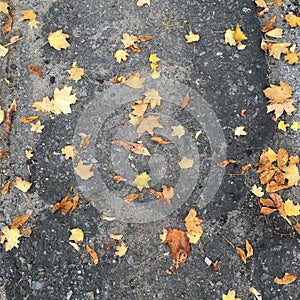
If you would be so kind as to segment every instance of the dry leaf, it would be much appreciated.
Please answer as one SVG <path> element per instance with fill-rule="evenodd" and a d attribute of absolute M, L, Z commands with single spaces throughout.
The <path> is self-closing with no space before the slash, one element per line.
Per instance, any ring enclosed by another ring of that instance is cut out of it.
<path fill-rule="evenodd" d="M 292 122 L 292 125 L 289 127 L 294 131 L 298 131 L 300 128 L 300 122 L 294 122 L 296 121 Z"/>
<path fill-rule="evenodd" d="M 73 242 L 78 243 L 82 241 L 83 241 L 84 235 L 84 233 L 82 229 L 80 228 L 75 228 L 70 230 L 71 234 L 71 236 L 69 238 L 70 241 L 75 241 Z"/>
<path fill-rule="evenodd" d="M 126 50 L 117 50 L 114 56 L 116 60 L 120 65 L 121 61 L 126 61 L 128 56 L 129 56 L 129 55 Z"/>
<path fill-rule="evenodd" d="M 278 284 L 285 285 L 287 285 L 293 283 L 297 278 L 297 276 L 292 274 L 287 273 L 286 272 L 282 278 L 275 277 L 274 282 Z"/>
<path fill-rule="evenodd" d="M 242 165 L 241 175 L 242 175 L 253 166 L 251 164 L 247 164 L 243 166 Z"/>
<path fill-rule="evenodd" d="M 244 136 L 248 134 L 244 129 L 246 128 L 243 126 L 239 126 L 237 127 L 236 127 L 235 131 L 235 135 L 238 136 Z"/>
<path fill-rule="evenodd" d="M 36 15 L 34 11 L 32 10 L 22 10 L 21 12 L 23 16 L 18 20 L 20 21 L 29 20 L 29 24 L 28 24 L 31 29 L 36 28 L 37 28 L 37 25 L 41 22 L 36 21 Z"/>
<path fill-rule="evenodd" d="M 61 49 L 65 49 L 69 47 L 70 47 L 70 45 L 66 39 L 70 37 L 68 34 L 63 33 L 63 31 L 61 30 L 57 30 L 56 32 L 52 33 L 49 34 L 48 39 L 50 46 L 51 46 L 57 50 L 60 51 Z"/>
<path fill-rule="evenodd" d="M 79 201 L 79 197 L 77 194 L 73 197 L 72 201 L 70 201 L 70 197 L 74 188 L 70 187 L 67 194 L 62 200 L 58 202 L 53 206 L 51 211 L 53 215 L 57 211 L 61 209 L 61 213 L 62 215 L 66 215 L 70 212 L 74 211 L 75 210 L 77 206 Z"/>
<path fill-rule="evenodd" d="M 132 194 L 126 195 L 124 198 L 125 201 L 127 202 L 131 202 L 136 199 L 142 195 L 142 193 L 134 193 Z"/>
<path fill-rule="evenodd" d="M 295 204 L 290 200 L 289 199 L 284 202 L 284 210 L 287 216 L 299 216 L 300 214 L 300 204 L 298 203 L 299 204 Z"/>
<path fill-rule="evenodd" d="M 9 154 L 10 150 L 10 148 L 6 149 L 4 151 L 0 152 L 0 159 L 1 159 L 5 157 Z"/>
<path fill-rule="evenodd" d="M 150 137 L 152 138 L 150 139 L 157 143 L 163 145 L 172 144 L 172 142 L 166 141 L 162 138 L 157 136 L 152 136 L 154 137 Z"/>
<path fill-rule="evenodd" d="M 154 89 L 148 88 L 146 92 L 143 94 L 145 97 L 143 102 L 149 104 L 152 109 L 156 107 L 161 105 L 161 101 L 162 99 L 159 93 Z"/>
<path fill-rule="evenodd" d="M 80 133 L 79 134 L 80 137 L 81 135 L 82 139 L 80 142 L 80 148 L 86 149 L 89 146 L 91 135 L 92 134 Z"/>
<path fill-rule="evenodd" d="M 276 28 L 271 30 L 267 32 L 266 31 L 266 36 L 274 38 L 282 38 L 283 31 L 284 30 L 280 28 Z"/>
<path fill-rule="evenodd" d="M 187 93 L 183 100 L 183 102 L 182 102 L 180 107 L 181 107 L 182 110 L 184 110 L 188 104 L 190 99 L 189 94 Z"/>
<path fill-rule="evenodd" d="M 2 45 L 0 43 L 0 55 L 1 57 L 5 57 L 8 52 L 8 49 Z"/>
<path fill-rule="evenodd" d="M 276 20 L 276 16 L 273 17 L 269 20 L 268 21 L 266 25 L 261 31 L 265 33 L 266 32 L 267 32 L 273 29 L 274 28 L 274 24 Z"/>
<path fill-rule="evenodd" d="M 136 100 L 136 102 L 130 105 L 133 110 L 129 115 L 130 120 L 129 123 L 131 123 L 133 125 L 138 125 L 142 120 L 145 112 L 146 112 L 148 105 L 148 104 L 143 101 L 145 100 Z"/>
<path fill-rule="evenodd" d="M 23 123 L 25 124 L 30 123 L 38 119 L 40 116 L 21 116 L 19 120 Z"/>
<path fill-rule="evenodd" d="M 32 132 L 41 133 L 45 126 L 46 125 L 42 125 L 41 122 L 42 121 L 39 121 L 34 124 L 31 124 L 31 129 L 30 129 Z"/>
<path fill-rule="evenodd" d="M 83 164 L 83 160 L 82 162 L 81 158 L 77 166 L 75 167 L 74 168 L 75 172 L 81 179 L 86 180 L 87 180 L 94 176 L 94 172 L 90 170 L 93 166 L 93 164 Z"/>
<path fill-rule="evenodd" d="M 4 13 L 7 18 L 7 23 L 3 26 L 2 27 L 2 33 L 5 34 L 11 31 L 12 27 L 12 17 L 10 13 L 10 7 L 8 3 L 6 2 L 0 2 L 0 12 Z"/>
<path fill-rule="evenodd" d="M 218 165 L 216 166 L 220 167 L 224 168 L 224 167 L 228 166 L 228 165 L 236 162 L 236 160 L 231 159 L 227 159 L 225 160 L 216 164 Z"/>
<path fill-rule="evenodd" d="M 283 120 L 279 122 L 277 127 L 278 129 L 283 131 L 286 132 L 286 128 L 290 126 L 289 124 L 286 124 Z"/>
<path fill-rule="evenodd" d="M 222 296 L 222 300 L 241 300 L 240 298 L 236 298 L 236 291 L 234 290 L 229 290 L 227 294 L 228 295 L 224 294 Z"/>
<path fill-rule="evenodd" d="M 79 252 L 80 250 L 80 248 L 77 243 L 73 242 L 69 242 L 69 243 L 75 250 Z"/>
<path fill-rule="evenodd" d="M 195 34 L 190 30 L 188 35 L 185 35 L 186 43 L 198 42 L 200 40 L 200 36 L 199 34 Z"/>
<path fill-rule="evenodd" d="M 181 169 L 185 169 L 192 168 L 194 163 L 194 159 L 192 158 L 188 158 L 185 156 L 183 156 L 181 160 L 181 161 L 178 162 L 178 166 L 179 165 Z"/>
<path fill-rule="evenodd" d="M 226 30 L 225 35 L 225 44 L 229 44 L 231 46 L 237 46 L 238 50 L 244 50 L 246 46 L 247 45 L 242 44 L 242 40 L 243 41 L 248 39 L 244 33 L 242 31 L 239 24 L 238 25 L 237 23 L 236 28 L 234 31 L 230 29 Z"/>
<path fill-rule="evenodd" d="M 61 149 L 61 153 L 64 155 L 66 160 L 70 159 L 74 159 L 78 153 L 77 152 L 75 148 L 71 145 L 66 145 L 65 147 Z"/>
<path fill-rule="evenodd" d="M 256 6 L 262 8 L 266 8 L 267 6 L 266 2 L 263 0 L 255 0 L 255 2 Z"/>
<path fill-rule="evenodd" d="M 81 79 L 84 74 L 84 68 L 81 68 L 77 67 L 77 63 L 73 61 L 72 68 L 66 71 L 68 72 L 70 76 L 66 79 L 69 80 L 73 80 L 77 82 L 77 81 Z"/>
<path fill-rule="evenodd" d="M 171 204 L 171 201 L 170 201 L 174 196 L 174 192 L 173 187 L 167 187 L 166 185 L 162 185 L 162 192 L 155 191 L 154 189 L 149 189 L 149 193 L 150 192 L 159 200 L 164 204 L 167 205 L 167 204 Z"/>
<path fill-rule="evenodd" d="M 104 215 L 101 216 L 102 219 L 107 221 L 110 222 L 114 221 L 116 218 L 115 217 L 111 217 Z"/>
<path fill-rule="evenodd" d="M 147 149 L 144 144 L 139 143 L 135 143 L 123 140 L 116 140 L 109 143 L 115 145 L 122 147 L 126 150 L 129 150 L 136 154 L 140 155 L 151 156 L 151 155 Z"/>
<path fill-rule="evenodd" d="M 145 78 L 141 78 L 140 75 L 139 71 L 138 73 L 137 73 L 133 75 L 129 75 L 128 77 L 124 83 L 127 86 L 132 88 L 139 89 L 143 88 L 145 82 Z"/>
<path fill-rule="evenodd" d="M 259 197 L 263 197 L 264 193 L 262 189 L 262 187 L 257 187 L 257 185 L 253 185 L 251 189 L 251 191 L 255 196 Z"/>
<path fill-rule="evenodd" d="M 295 226 L 294 227 L 294 228 L 298 234 L 299 236 L 300 234 L 300 223 L 297 222 Z"/>
<path fill-rule="evenodd" d="M 187 237 L 189 238 L 189 242 L 192 244 L 194 244 L 198 242 L 203 233 L 203 230 L 201 226 L 199 225 L 204 221 L 197 217 L 197 213 L 195 209 L 193 208 L 191 208 L 188 214 L 185 218 L 185 226 L 187 230 Z"/>
<path fill-rule="evenodd" d="M 26 192 L 29 190 L 32 184 L 33 183 L 27 182 L 29 181 L 24 180 L 20 177 L 16 177 L 16 181 L 12 183 L 14 186 L 20 190 L 25 193 Z"/>
<path fill-rule="evenodd" d="M 172 130 L 173 130 L 171 134 L 171 136 L 177 136 L 179 140 L 182 136 L 186 135 L 185 134 L 185 130 L 183 126 L 181 125 L 177 125 L 179 126 L 171 126 Z"/>
<path fill-rule="evenodd" d="M 41 69 L 41 68 L 36 65 L 32 64 L 31 64 L 29 65 L 28 66 L 28 71 L 34 75 L 41 78 L 44 78 L 44 75 Z"/>
<path fill-rule="evenodd" d="M 4 111 L 1 107 L 0 105 L 0 124 L 4 122 L 3 121 L 5 120 L 5 112 Z"/>
<path fill-rule="evenodd" d="M 150 65 L 151 69 L 155 71 L 158 67 L 159 66 L 158 63 L 160 60 L 159 56 L 158 58 L 156 54 L 150 54 L 149 59 L 150 63 L 151 63 Z"/>
<path fill-rule="evenodd" d="M 249 287 L 249 291 L 254 295 L 257 300 L 262 300 L 262 296 L 260 292 L 258 291 L 253 287 Z"/>
<path fill-rule="evenodd" d="M 150 0 L 138 0 L 136 4 L 137 4 L 137 6 L 141 7 L 147 4 L 149 7 L 150 5 Z"/>
<path fill-rule="evenodd" d="M 300 17 L 297 16 L 293 14 L 287 14 L 285 17 L 285 21 L 287 21 L 290 26 L 291 27 L 295 27 L 300 26 Z"/>
<path fill-rule="evenodd" d="M 6 195 L 8 193 L 10 184 L 10 180 L 8 180 L 4 185 L 1 191 L 1 193 L 2 195 Z"/>
<path fill-rule="evenodd" d="M 241 248 L 237 246 L 235 248 L 237 252 L 240 256 L 241 260 L 245 263 L 243 264 L 246 264 L 246 255 L 245 251 Z"/>
<path fill-rule="evenodd" d="M 110 234 L 109 237 L 115 240 L 121 240 L 123 236 L 122 234 L 118 235 L 112 234 Z"/>
<path fill-rule="evenodd" d="M 151 179 L 149 175 L 145 172 L 142 173 L 136 176 L 136 178 L 135 178 L 133 183 L 136 185 L 140 192 L 144 188 L 149 188 L 148 180 L 149 182 Z"/>
<path fill-rule="evenodd" d="M 116 246 L 116 250 L 118 251 L 115 252 L 115 256 L 116 255 L 119 257 L 121 257 L 125 255 L 128 249 L 128 246 L 123 242 L 121 242 L 121 246 Z"/>
<path fill-rule="evenodd" d="M 12 122 L 13 113 L 16 111 L 17 105 L 16 100 L 14 99 L 9 108 L 6 114 L 5 128 L 5 132 L 9 135 L 11 130 Z"/>
<path fill-rule="evenodd" d="M 114 181 L 121 182 L 127 182 L 127 179 L 120 176 L 115 176 L 112 178 Z"/>
<path fill-rule="evenodd" d="M 140 137 L 142 136 L 144 132 L 148 132 L 150 135 L 154 135 L 154 129 L 157 128 L 163 128 L 163 125 L 157 120 L 161 117 L 157 116 L 150 115 L 150 116 L 142 118 L 142 119 L 136 131 L 138 137 Z"/>
<path fill-rule="evenodd" d="M 53 103 L 55 108 L 55 111 L 52 111 L 56 114 L 60 114 L 61 112 L 65 114 L 68 114 L 72 112 L 70 106 L 72 104 L 76 103 L 77 99 L 77 97 L 76 96 L 71 94 L 72 90 L 72 87 L 64 86 L 64 88 L 60 90 L 57 88 L 55 88 L 54 93 Z"/>
<path fill-rule="evenodd" d="M 161 73 L 161 71 L 154 70 L 151 74 L 150 72 L 150 76 L 152 79 L 156 79 L 160 77 Z"/>
<path fill-rule="evenodd" d="M 99 261 L 96 251 L 87 244 L 86 245 L 86 252 L 92 257 L 94 265 L 97 265 Z"/>

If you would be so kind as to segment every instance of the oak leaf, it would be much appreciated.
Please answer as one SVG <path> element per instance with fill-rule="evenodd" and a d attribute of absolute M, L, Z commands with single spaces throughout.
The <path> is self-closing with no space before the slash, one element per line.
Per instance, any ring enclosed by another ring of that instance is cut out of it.
<path fill-rule="evenodd" d="M 160 116 L 155 116 L 151 115 L 147 117 L 145 117 L 143 118 L 139 124 L 139 125 L 136 131 L 138 137 L 140 137 L 142 136 L 144 132 L 148 132 L 150 135 L 154 135 L 154 129 L 157 128 L 163 128 L 163 125 L 158 121 L 159 117 Z"/>
<path fill-rule="evenodd" d="M 84 68 L 81 68 L 77 67 L 77 63 L 73 61 L 72 68 L 66 71 L 68 72 L 70 76 L 66 79 L 69 80 L 73 80 L 77 82 L 77 81 L 81 79 L 84 74 Z"/>
<path fill-rule="evenodd" d="M 138 191 L 142 191 L 143 188 L 149 188 L 148 180 L 149 182 L 151 179 L 149 175 L 145 172 L 142 173 L 136 176 L 135 180 L 134 178 L 134 183 L 137 187 L 140 190 Z"/>
<path fill-rule="evenodd" d="M 74 168 L 75 172 L 81 179 L 86 180 L 87 180 L 94 176 L 94 172 L 90 170 L 93 166 L 93 164 L 84 164 L 81 158 L 77 166 L 75 167 Z"/>

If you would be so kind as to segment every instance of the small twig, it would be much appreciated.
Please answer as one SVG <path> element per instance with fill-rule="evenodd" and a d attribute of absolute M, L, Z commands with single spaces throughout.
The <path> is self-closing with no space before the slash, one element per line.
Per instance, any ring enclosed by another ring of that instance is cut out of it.
<path fill-rule="evenodd" d="M 236 249 L 236 248 L 233 243 L 229 240 L 223 235 L 219 232 L 218 231 L 218 235 L 220 235 L 232 248 Z"/>
<path fill-rule="evenodd" d="M 19 37 L 18 39 L 3 46 L 5 47 L 9 46 L 25 38 L 23 37 Z"/>

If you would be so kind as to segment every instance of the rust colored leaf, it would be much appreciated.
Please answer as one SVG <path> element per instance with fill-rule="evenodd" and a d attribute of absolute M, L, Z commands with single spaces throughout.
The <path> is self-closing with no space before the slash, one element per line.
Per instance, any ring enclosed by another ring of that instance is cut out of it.
<path fill-rule="evenodd" d="M 7 18 L 7 23 L 3 26 L 2 27 L 2 32 L 4 35 L 9 32 L 11 31 L 12 27 L 13 20 L 11 15 L 8 9 L 7 8 L 6 12 L 2 11 L 5 15 Z M 9 9 L 9 6 L 8 7 Z"/>
<path fill-rule="evenodd" d="M 96 251 L 87 244 L 86 245 L 86 251 L 92 258 L 95 266 L 96 265 L 97 265 L 99 261 Z"/>
<path fill-rule="evenodd" d="M 295 226 L 294 227 L 294 228 L 298 234 L 299 236 L 300 234 L 300 223 L 297 222 Z"/>
<path fill-rule="evenodd" d="M 30 216 L 31 214 L 29 213 L 27 214 L 25 214 L 21 216 L 17 217 L 14 219 L 13 220 L 11 227 L 11 229 L 19 229 L 19 227 L 23 226 Z"/>
<path fill-rule="evenodd" d="M 9 148 L 7 149 L 6 149 L 0 153 L 0 159 L 4 158 L 5 157 L 9 154 L 10 150 L 10 148 Z"/>
<path fill-rule="evenodd" d="M 242 166 L 241 171 L 242 176 L 246 171 L 250 169 L 252 166 L 251 164 L 244 164 L 246 165 Z"/>
<path fill-rule="evenodd" d="M 297 278 L 297 276 L 292 274 L 287 273 L 286 272 L 282 278 L 275 277 L 274 282 L 278 284 L 285 285 L 287 285 L 293 283 Z"/>
<path fill-rule="evenodd" d="M 26 124 L 30 123 L 38 119 L 40 116 L 34 115 L 36 116 L 21 116 L 19 120 L 23 123 Z"/>
<path fill-rule="evenodd" d="M 115 176 L 112 178 L 114 181 L 121 182 L 125 182 L 128 180 L 120 176 Z"/>
<path fill-rule="evenodd" d="M 6 117 L 6 121 L 5 132 L 8 134 L 10 134 L 12 124 L 13 112 L 15 112 L 17 107 L 17 104 L 15 99 L 14 99 L 7 112 Z"/>
<path fill-rule="evenodd" d="M 171 198 L 175 197 L 174 196 L 174 194 L 173 187 L 168 187 L 164 185 L 162 185 L 162 192 L 155 191 L 154 189 L 149 189 L 150 192 L 160 201 L 164 204 L 171 204 Z"/>
<path fill-rule="evenodd" d="M 62 200 L 58 202 L 53 206 L 51 211 L 52 213 L 53 214 L 57 212 L 59 210 L 61 210 L 61 214 L 65 216 L 66 215 L 70 212 L 74 211 L 76 208 L 78 204 L 79 200 L 79 196 L 77 195 L 74 196 L 71 202 L 70 199 L 73 189 L 74 188 L 70 187 L 67 194 Z"/>
<path fill-rule="evenodd" d="M 274 208 L 264 207 L 262 207 L 260 211 L 260 213 L 264 215 L 268 215 L 278 210 Z"/>
<path fill-rule="evenodd" d="M 220 167 L 224 168 L 224 167 L 228 166 L 228 165 L 236 162 L 237 161 L 232 159 L 228 159 L 226 160 L 225 160 L 216 164 L 218 165 L 216 166 Z"/>
<path fill-rule="evenodd" d="M 147 149 L 143 144 L 139 143 L 135 143 L 123 140 L 115 140 L 117 141 L 113 141 L 109 143 L 115 145 L 122 147 L 126 150 L 129 150 L 136 154 L 149 156 L 151 155 Z"/>
<path fill-rule="evenodd" d="M 1 193 L 2 195 L 6 195 L 8 193 L 10 184 L 10 180 L 8 180 L 4 185 L 1 191 Z"/>
<path fill-rule="evenodd" d="M 28 68 L 29 72 L 38 77 L 43 78 L 44 78 L 44 75 L 41 69 L 41 68 L 34 64 L 30 64 L 29 66 L 28 64 Z"/>
<path fill-rule="evenodd" d="M 245 265 L 246 263 L 246 259 L 247 257 L 245 251 L 241 248 L 237 246 L 235 247 L 237 248 L 235 248 L 237 252 L 240 256 L 240 257 L 244 263 Z"/>
<path fill-rule="evenodd" d="M 172 144 L 172 142 L 166 141 L 160 137 L 156 136 L 152 136 L 154 137 L 151 137 L 151 141 L 152 140 L 157 143 L 163 145 Z"/>
<path fill-rule="evenodd" d="M 189 102 L 190 98 L 188 93 L 187 93 L 183 100 L 183 102 L 181 104 L 181 109 L 184 110 L 187 106 Z"/>
<path fill-rule="evenodd" d="M 266 25 L 262 30 L 263 33 L 264 31 L 264 33 L 269 31 L 273 29 L 274 28 L 274 24 L 276 20 L 276 16 L 273 17 L 268 21 Z"/>
<path fill-rule="evenodd" d="M 130 194 L 124 197 L 124 200 L 127 202 L 131 202 L 136 199 L 142 195 L 142 193 L 132 193 L 134 194 Z"/>

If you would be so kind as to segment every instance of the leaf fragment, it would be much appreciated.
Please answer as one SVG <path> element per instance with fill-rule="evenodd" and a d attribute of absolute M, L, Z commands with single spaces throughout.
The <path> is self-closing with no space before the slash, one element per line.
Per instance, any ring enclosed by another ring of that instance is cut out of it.
<path fill-rule="evenodd" d="M 278 284 L 285 285 L 287 285 L 293 283 L 297 278 L 297 276 L 293 274 L 285 273 L 283 277 L 282 278 L 276 277 L 275 276 L 274 282 Z"/>
<path fill-rule="evenodd" d="M 240 298 L 236 298 L 236 291 L 234 290 L 229 290 L 227 294 L 223 294 L 222 296 L 222 300 L 241 300 Z"/>
<path fill-rule="evenodd" d="M 32 132 L 41 133 L 45 126 L 46 125 L 42 125 L 41 122 L 42 121 L 38 121 L 34 124 L 31 124 L 31 129 L 30 129 Z"/>
<path fill-rule="evenodd" d="M 20 177 L 16 177 L 16 181 L 12 183 L 14 186 L 20 190 L 25 193 L 29 190 L 32 184 L 33 183 L 27 182 L 29 181 L 24 180 Z"/>
<path fill-rule="evenodd" d="M 145 78 L 141 78 L 140 75 L 139 71 L 138 73 L 131 75 L 130 74 L 124 83 L 127 86 L 132 88 L 139 89 L 143 88 L 145 82 Z"/>
<path fill-rule="evenodd" d="M 243 126 L 239 126 L 237 127 L 236 127 L 235 131 L 235 135 L 239 137 L 240 136 L 244 136 L 248 134 L 245 130 L 245 127 Z"/>
<path fill-rule="evenodd" d="M 161 117 L 157 116 L 149 115 L 151 116 L 145 117 L 143 118 L 140 123 L 136 131 L 138 137 L 140 137 L 142 136 L 144 132 L 148 132 L 151 136 L 154 135 L 154 129 L 157 128 L 163 128 L 163 125 L 157 120 Z"/>
<path fill-rule="evenodd" d="M 136 176 L 135 180 L 134 178 L 134 183 L 137 187 L 140 190 L 138 191 L 142 191 L 144 187 L 145 188 L 149 188 L 148 180 L 149 182 L 151 179 L 149 175 L 145 172 L 142 173 Z"/>
<path fill-rule="evenodd" d="M 290 27 L 295 27 L 300 26 L 300 17 L 297 16 L 293 14 L 287 14 L 284 19 L 285 19 L 286 23 L 287 21 Z"/>
<path fill-rule="evenodd" d="M 122 241 L 120 246 L 116 246 L 116 250 L 115 255 L 119 257 L 121 257 L 125 255 L 128 249 L 128 246 Z"/>
<path fill-rule="evenodd" d="M 194 164 L 194 158 L 189 158 L 185 156 L 183 156 L 181 160 L 178 162 L 178 166 L 179 165 L 181 169 L 185 169 L 192 168 Z"/>
<path fill-rule="evenodd" d="M 124 201 L 127 202 L 131 202 L 133 201 L 142 195 L 142 193 L 133 193 L 128 195 L 127 194 L 124 198 Z"/>
<path fill-rule="evenodd" d="M 84 164 L 81 158 L 77 166 L 75 167 L 74 168 L 75 172 L 81 179 L 86 180 L 87 180 L 94 176 L 94 172 L 90 170 L 93 166 L 93 164 Z"/>
<path fill-rule="evenodd" d="M 145 5 L 151 6 L 150 5 L 150 1 L 152 0 L 138 0 L 136 4 L 137 4 L 137 6 L 141 7 Z"/>
<path fill-rule="evenodd" d="M 36 19 L 36 15 L 34 11 L 32 10 L 22 10 L 21 12 L 23 16 L 20 19 L 19 17 L 19 21 L 22 21 L 29 20 L 28 26 L 32 29 L 37 27 L 40 22 L 39 23 Z"/>
<path fill-rule="evenodd" d="M 95 250 L 87 244 L 86 245 L 86 252 L 92 257 L 94 265 L 97 265 L 99 261 L 98 256 Z"/>
<path fill-rule="evenodd" d="M 129 150 L 136 154 L 140 155 L 151 156 L 151 155 L 145 145 L 141 143 L 135 143 L 124 140 L 116 140 L 109 143 L 115 145 L 122 147 L 126 150 Z"/>
<path fill-rule="evenodd" d="M 28 64 L 28 71 L 34 75 L 41 78 L 44 78 L 44 75 L 40 67 L 34 64 L 30 64 L 29 66 Z"/>
<path fill-rule="evenodd" d="M 171 134 L 171 136 L 177 136 L 179 140 L 182 136 L 186 135 L 185 134 L 185 130 L 183 126 L 181 125 L 177 125 L 179 126 L 171 126 L 172 130 L 173 130 Z"/>
<path fill-rule="evenodd" d="M 198 34 L 194 34 L 190 29 L 189 34 L 185 35 L 186 43 L 190 43 L 197 42 L 200 40 L 200 35 Z"/>
<path fill-rule="evenodd" d="M 78 243 L 82 241 L 83 241 L 84 235 L 84 233 L 82 229 L 80 228 L 74 228 L 70 230 L 71 234 L 71 236 L 69 238 L 70 241 L 75 241 L 73 242 Z"/>

